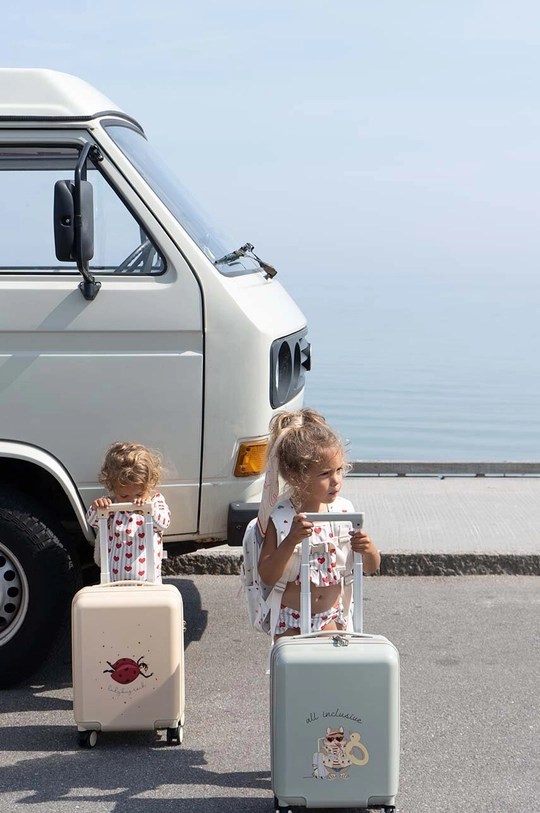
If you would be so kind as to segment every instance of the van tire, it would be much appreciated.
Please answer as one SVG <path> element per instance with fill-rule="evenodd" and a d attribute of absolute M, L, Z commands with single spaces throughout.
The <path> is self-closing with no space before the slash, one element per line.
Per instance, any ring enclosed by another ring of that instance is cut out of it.
<path fill-rule="evenodd" d="M 71 597 L 81 585 L 81 569 L 76 557 L 70 554 L 67 544 L 62 541 L 62 532 L 45 513 L 41 506 L 22 494 L 1 492 L 0 497 L 0 689 L 19 683 L 29 677 L 64 640 L 69 630 Z"/>

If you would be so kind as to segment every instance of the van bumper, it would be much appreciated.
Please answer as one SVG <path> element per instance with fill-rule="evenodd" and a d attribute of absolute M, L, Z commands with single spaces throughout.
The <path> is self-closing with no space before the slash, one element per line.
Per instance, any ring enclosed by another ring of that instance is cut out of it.
<path fill-rule="evenodd" d="M 250 520 L 257 516 L 259 507 L 259 503 L 246 503 L 234 502 L 229 505 L 227 524 L 227 542 L 229 546 L 241 546 L 246 527 Z"/>

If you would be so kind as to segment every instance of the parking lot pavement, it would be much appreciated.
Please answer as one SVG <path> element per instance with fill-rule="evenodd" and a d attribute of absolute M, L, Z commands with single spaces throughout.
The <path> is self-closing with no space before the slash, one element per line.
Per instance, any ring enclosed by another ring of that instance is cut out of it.
<path fill-rule="evenodd" d="M 102 734 L 94 750 L 78 749 L 72 716 L 69 653 L 67 647 L 26 685 L 0 693 L 0 813 L 177 813 L 180 809 L 189 813 L 271 813 L 273 807 L 269 773 L 267 639 L 249 628 L 236 577 L 203 575 L 168 580 L 177 585 L 184 598 L 186 621 L 186 726 L 183 746 L 167 746 L 161 734 L 143 733 Z M 530 576 L 475 576 L 449 578 L 375 577 L 366 580 L 365 622 L 367 631 L 386 634 L 401 650 L 402 720 L 400 790 L 397 800 L 400 813 L 503 813 L 540 808 L 540 732 L 538 678 L 540 667 L 540 581 Z"/>

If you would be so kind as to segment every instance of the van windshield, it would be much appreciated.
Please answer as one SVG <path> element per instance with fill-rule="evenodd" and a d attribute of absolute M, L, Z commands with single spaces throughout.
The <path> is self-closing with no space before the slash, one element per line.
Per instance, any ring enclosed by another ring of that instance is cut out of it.
<path fill-rule="evenodd" d="M 212 224 L 209 218 L 174 174 L 154 151 L 142 133 L 128 126 L 104 122 L 103 125 L 109 135 L 202 251 L 213 262 L 234 250 L 239 243 L 235 242 Z M 217 266 L 222 273 L 229 274 L 244 273 L 260 269 L 256 263 L 251 261 L 244 261 L 231 267 L 221 264 Z"/>

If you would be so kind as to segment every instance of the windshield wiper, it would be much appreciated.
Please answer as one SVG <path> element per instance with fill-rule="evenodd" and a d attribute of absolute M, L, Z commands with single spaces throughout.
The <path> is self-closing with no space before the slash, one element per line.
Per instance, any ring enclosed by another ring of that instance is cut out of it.
<path fill-rule="evenodd" d="M 272 278 L 278 273 L 275 268 L 262 260 L 254 253 L 254 245 L 247 243 L 231 253 L 225 255 L 219 259 L 215 260 L 215 265 L 223 263 L 229 264 L 234 262 L 241 257 L 246 256 L 250 257 L 256 260 L 264 271 L 267 279 Z"/>

